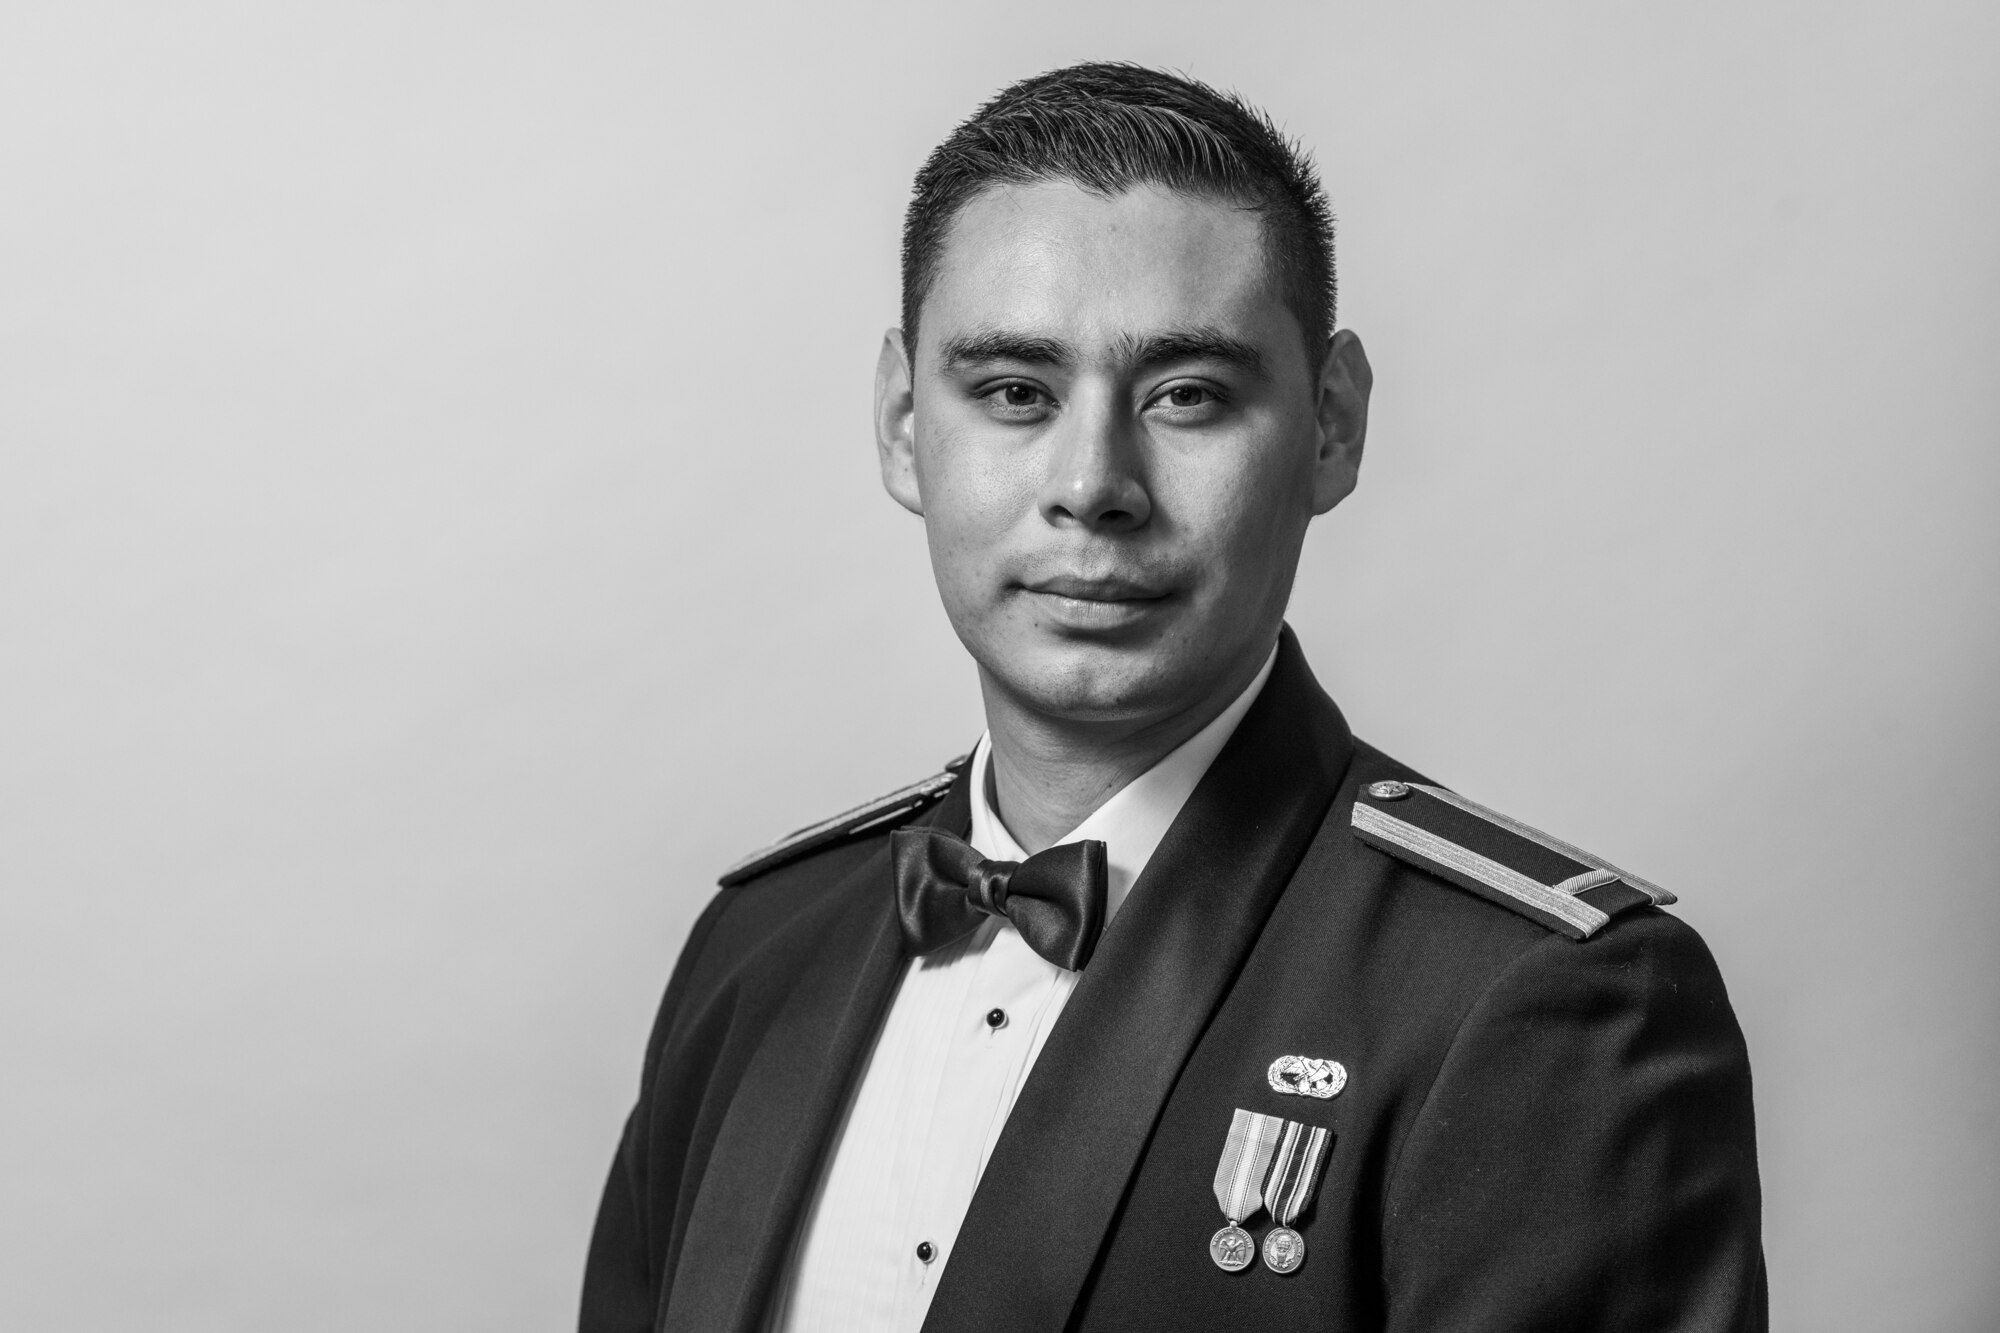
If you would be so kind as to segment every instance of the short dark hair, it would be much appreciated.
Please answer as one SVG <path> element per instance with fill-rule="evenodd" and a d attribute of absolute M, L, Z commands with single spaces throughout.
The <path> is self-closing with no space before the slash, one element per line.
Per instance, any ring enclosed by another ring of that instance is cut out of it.
<path fill-rule="evenodd" d="M 1334 328 L 1336 290 L 1332 215 L 1311 157 L 1263 112 L 1196 79 L 1126 63 L 1084 63 L 1030 77 L 1005 88 L 954 130 L 926 161 L 916 178 L 905 222 L 902 257 L 902 325 L 909 353 L 914 358 L 920 309 L 932 286 L 953 219 L 975 196 L 992 187 L 1063 179 L 1108 196 L 1144 183 L 1229 201 L 1260 212 L 1272 274 L 1280 296 L 1304 330 L 1309 364 L 1315 369 Z"/>

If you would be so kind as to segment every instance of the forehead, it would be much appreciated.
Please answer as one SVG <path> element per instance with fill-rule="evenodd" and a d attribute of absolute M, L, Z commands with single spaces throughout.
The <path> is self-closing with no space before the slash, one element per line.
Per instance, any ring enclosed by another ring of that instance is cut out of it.
<path fill-rule="evenodd" d="M 1001 329 L 1061 337 L 1079 346 L 1105 346 L 1121 338 L 1176 327 L 1211 326 L 1260 343 L 1297 328 L 1269 279 L 1261 222 L 1255 211 L 1221 201 L 1144 185 L 1106 196 L 1060 181 L 996 187 L 977 195 L 955 216 L 920 319 L 924 346 L 969 329 Z"/>

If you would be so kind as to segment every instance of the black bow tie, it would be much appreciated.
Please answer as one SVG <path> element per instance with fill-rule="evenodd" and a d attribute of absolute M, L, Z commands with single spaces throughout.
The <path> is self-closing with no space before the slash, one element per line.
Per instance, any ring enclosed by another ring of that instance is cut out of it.
<path fill-rule="evenodd" d="M 934 952 L 972 933 L 987 914 L 1011 920 L 1031 949 L 1058 967 L 1078 971 L 1089 961 L 1104 925 L 1108 874 L 1105 843 L 1091 840 L 1051 847 L 1020 862 L 985 859 L 961 839 L 934 828 L 901 829 L 892 834 L 892 854 L 899 916 L 906 950 L 915 957 Z"/>

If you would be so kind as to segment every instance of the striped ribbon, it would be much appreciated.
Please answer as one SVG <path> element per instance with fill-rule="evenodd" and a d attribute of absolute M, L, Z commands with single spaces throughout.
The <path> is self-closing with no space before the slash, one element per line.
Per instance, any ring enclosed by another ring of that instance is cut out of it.
<path fill-rule="evenodd" d="M 1214 1193 L 1219 1206 L 1231 1225 L 1236 1225 L 1255 1212 L 1259 1205 L 1259 1184 L 1264 1178 L 1285 1122 L 1282 1117 L 1259 1114 L 1238 1108 L 1234 1114 L 1229 1136 L 1214 1179 Z"/>
<path fill-rule="evenodd" d="M 1262 1190 L 1262 1201 L 1278 1225 L 1289 1226 L 1309 1202 L 1326 1159 L 1326 1149 L 1330 1136 L 1328 1129 L 1286 1121 Z"/>

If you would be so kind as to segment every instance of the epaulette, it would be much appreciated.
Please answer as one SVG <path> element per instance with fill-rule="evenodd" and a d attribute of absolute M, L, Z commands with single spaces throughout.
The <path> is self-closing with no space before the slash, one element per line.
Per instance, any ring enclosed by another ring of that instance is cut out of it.
<path fill-rule="evenodd" d="M 719 884 L 727 888 L 809 853 L 889 825 L 906 821 L 942 798 L 970 759 L 969 753 L 951 761 L 942 772 L 886 794 L 840 814 L 805 827 L 752 854 L 730 867 L 719 879 Z"/>
<path fill-rule="evenodd" d="M 1389 780 L 1364 786 L 1353 808 L 1352 826 L 1359 839 L 1576 940 L 1588 939 L 1616 915 L 1637 906 L 1672 904 L 1674 895 L 1572 845 L 1433 785 Z"/>

